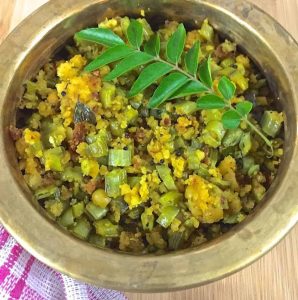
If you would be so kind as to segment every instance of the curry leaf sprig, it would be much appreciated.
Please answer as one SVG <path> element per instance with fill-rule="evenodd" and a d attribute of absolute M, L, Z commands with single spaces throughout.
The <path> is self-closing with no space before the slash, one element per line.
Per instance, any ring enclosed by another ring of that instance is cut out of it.
<path fill-rule="evenodd" d="M 116 79 L 124 74 L 137 68 L 143 65 L 143 69 L 129 91 L 128 96 L 131 97 L 135 96 L 151 85 L 159 81 L 159 83 L 148 103 L 148 108 L 154 108 L 169 100 L 192 95 L 200 96 L 197 102 L 198 109 L 222 109 L 225 111 L 222 118 L 222 123 L 226 129 L 238 128 L 242 120 L 263 139 L 273 152 L 272 144 L 269 140 L 249 119 L 249 114 L 253 107 L 251 102 L 247 101 L 240 102 L 234 106 L 231 101 L 235 97 L 236 88 L 234 84 L 225 76 L 219 80 L 218 88 L 218 92 L 215 91 L 211 73 L 210 56 L 199 64 L 200 46 L 200 42 L 195 42 L 191 49 L 186 53 L 183 60 L 185 67 L 181 67 L 182 55 L 184 50 L 186 38 L 186 31 L 183 24 L 179 24 L 177 29 L 168 40 L 165 53 L 166 59 L 162 59 L 160 55 L 161 49 L 161 45 L 160 38 L 158 34 L 153 35 L 145 44 L 143 40 L 143 28 L 141 23 L 136 20 L 130 20 L 130 24 L 127 29 L 126 33 L 128 44 L 111 30 L 103 28 L 89 28 L 76 33 L 75 38 L 78 40 L 83 40 L 103 45 L 107 48 L 104 52 L 92 61 L 85 67 L 85 71 L 91 72 L 108 64 L 118 62 L 113 70 L 103 78 L 107 81 Z"/>

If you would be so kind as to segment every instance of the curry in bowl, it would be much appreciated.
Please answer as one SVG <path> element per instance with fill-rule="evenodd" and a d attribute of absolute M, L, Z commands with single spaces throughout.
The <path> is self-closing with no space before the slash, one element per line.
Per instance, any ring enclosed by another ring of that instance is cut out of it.
<path fill-rule="evenodd" d="M 77 33 L 74 38 L 63 50 L 49 60 L 33 79 L 24 83 L 25 90 L 18 107 L 19 122 L 10 128 L 11 135 L 15 142 L 20 168 L 37 201 L 44 207 L 50 217 L 77 237 L 101 248 L 105 247 L 130 252 L 157 253 L 197 246 L 226 232 L 234 225 L 243 221 L 263 198 L 277 174 L 283 153 L 283 112 L 279 111 L 278 103 L 261 72 L 245 53 L 240 51 L 235 43 L 220 36 L 206 20 L 195 30 L 186 31 L 184 26 L 172 20 L 154 31 L 144 17 L 136 20 L 121 17 L 105 20 L 96 28 L 87 28 Z"/>

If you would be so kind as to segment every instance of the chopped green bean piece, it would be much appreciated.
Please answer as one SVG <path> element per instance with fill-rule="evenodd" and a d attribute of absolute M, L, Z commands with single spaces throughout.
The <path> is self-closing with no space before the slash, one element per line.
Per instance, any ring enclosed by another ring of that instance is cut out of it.
<path fill-rule="evenodd" d="M 108 196 L 114 198 L 116 198 L 120 196 L 121 194 L 120 189 L 120 185 L 125 184 L 127 181 L 127 174 L 125 170 L 121 169 L 114 169 L 105 176 L 105 190 Z"/>
<path fill-rule="evenodd" d="M 248 174 L 251 178 L 252 177 L 257 174 L 260 170 L 260 166 L 258 165 L 253 165 L 250 169 L 249 167 Z"/>
<path fill-rule="evenodd" d="M 197 138 L 195 138 L 191 140 L 191 146 L 192 150 L 199 149 L 203 148 L 202 147 L 202 141 L 201 141 Z"/>
<path fill-rule="evenodd" d="M 256 201 L 259 202 L 262 200 L 266 192 L 266 188 L 255 179 L 253 179 L 252 186 L 253 184 L 253 188 L 252 191 Z"/>
<path fill-rule="evenodd" d="M 128 148 L 128 150 L 118 149 L 113 149 L 109 150 L 109 166 L 119 167 L 123 167 L 130 166 L 132 163 L 132 157 L 131 152 Z"/>
<path fill-rule="evenodd" d="M 248 171 L 251 167 L 252 166 L 255 164 L 255 161 L 253 157 L 249 156 L 245 157 L 244 157 L 242 161 L 243 163 L 243 170 L 246 174 Z"/>
<path fill-rule="evenodd" d="M 79 218 L 84 212 L 85 205 L 83 201 L 79 202 L 73 205 L 72 208 L 73 215 L 75 218 Z"/>
<path fill-rule="evenodd" d="M 232 66 L 235 62 L 235 59 L 230 57 L 225 59 L 221 62 L 220 66 L 221 65 L 224 69 L 225 68 Z"/>
<path fill-rule="evenodd" d="M 50 170 L 55 171 L 61 172 L 64 170 L 63 161 L 65 151 L 63 147 L 57 147 L 55 148 L 49 149 L 44 152 L 44 156 L 45 168 L 46 171 Z"/>
<path fill-rule="evenodd" d="M 198 170 L 200 168 L 201 162 L 200 158 L 196 155 L 194 150 L 189 149 L 188 152 L 187 158 L 188 168 L 191 170 Z"/>
<path fill-rule="evenodd" d="M 78 201 L 82 201 L 85 202 L 86 198 L 89 198 L 88 197 L 87 193 L 83 191 L 80 189 L 78 189 L 78 190 L 74 192 L 75 197 Z M 86 201 L 88 202 L 90 200 Z"/>
<path fill-rule="evenodd" d="M 235 146 L 239 143 L 241 138 L 243 134 L 243 132 L 241 129 L 237 128 L 235 129 L 229 129 L 226 133 L 222 141 L 223 146 L 226 147 L 231 147 Z"/>
<path fill-rule="evenodd" d="M 226 215 L 223 220 L 223 223 L 228 224 L 236 224 L 242 222 L 246 217 L 245 215 L 241 213 L 236 213 L 238 214 L 230 215 Z"/>
<path fill-rule="evenodd" d="M 89 242 L 93 245 L 100 248 L 104 248 L 106 245 L 106 240 L 105 238 L 100 236 L 96 234 L 91 234 L 89 238 Z"/>
<path fill-rule="evenodd" d="M 261 96 L 260 97 L 256 97 L 256 104 L 259 106 L 267 106 L 268 104 L 268 102 L 267 97 Z"/>
<path fill-rule="evenodd" d="M 106 237 L 115 237 L 119 236 L 119 226 L 112 223 L 107 219 L 103 219 L 94 222 L 94 225 L 96 229 L 96 233 L 101 236 Z"/>
<path fill-rule="evenodd" d="M 97 158 L 98 163 L 101 165 L 108 166 L 108 156 L 103 156 L 99 158 Z"/>
<path fill-rule="evenodd" d="M 59 193 L 59 190 L 57 186 L 51 185 L 49 186 L 40 188 L 36 190 L 34 194 L 36 199 L 39 200 L 55 196 Z"/>
<path fill-rule="evenodd" d="M 212 26 L 210 26 L 207 20 L 205 20 L 202 25 L 200 30 L 199 31 L 200 34 L 203 38 L 204 39 L 209 42 L 213 42 L 212 41 L 214 37 L 214 30 Z"/>
<path fill-rule="evenodd" d="M 235 72 L 235 68 L 234 68 L 230 66 L 225 68 L 224 68 L 220 70 L 215 74 L 218 76 L 229 76 L 233 73 Z"/>
<path fill-rule="evenodd" d="M 212 168 L 216 168 L 215 167 L 217 163 L 219 158 L 219 154 L 217 150 L 212 148 L 211 150 L 210 148 L 210 153 L 209 155 L 210 161 L 210 165 Z"/>
<path fill-rule="evenodd" d="M 89 143 L 87 150 L 88 154 L 92 157 L 99 158 L 104 157 L 108 155 L 107 132 L 103 131 L 96 135 L 90 136 L 89 136 L 87 140 Z"/>
<path fill-rule="evenodd" d="M 260 167 L 257 163 L 256 165 L 255 162 L 254 158 L 247 156 L 245 157 L 243 157 L 243 171 L 251 177 L 255 175 L 260 169 Z"/>
<path fill-rule="evenodd" d="M 211 147 L 216 148 L 220 146 L 223 138 L 225 134 L 225 130 L 221 121 L 210 121 L 207 125 L 205 129 L 203 130 L 202 141 L 207 145 Z"/>
<path fill-rule="evenodd" d="M 261 122 L 262 130 L 268 135 L 274 138 L 279 132 L 282 126 L 282 124 L 284 120 L 283 114 L 275 111 L 265 111 L 262 118 Z"/>
<path fill-rule="evenodd" d="M 197 105 L 196 102 L 188 101 L 183 101 L 174 105 L 175 109 L 176 109 L 176 113 L 180 115 L 190 115 L 198 111 L 199 110 Z"/>
<path fill-rule="evenodd" d="M 59 147 L 63 141 L 66 137 L 66 130 L 63 125 L 59 122 L 60 123 L 55 123 L 48 120 L 44 120 L 46 121 L 42 121 L 41 125 L 42 141 L 44 147 L 48 148 L 55 147 Z"/>
<path fill-rule="evenodd" d="M 128 212 L 128 216 L 132 219 L 135 220 L 139 218 L 142 213 L 144 209 L 145 208 L 143 208 L 139 206 L 140 207 L 136 207 L 132 209 Z"/>
<path fill-rule="evenodd" d="M 72 225 L 73 223 L 74 225 L 74 218 L 72 209 L 71 207 L 67 209 L 58 220 L 59 224 L 65 227 L 68 227 Z"/>
<path fill-rule="evenodd" d="M 142 213 L 141 218 L 142 226 L 144 230 L 152 231 L 152 230 L 154 226 L 154 216 L 151 209 L 146 208 L 144 212 Z"/>
<path fill-rule="evenodd" d="M 174 179 L 173 179 L 171 171 L 169 167 L 164 165 L 157 165 L 156 168 L 158 173 L 164 184 L 168 190 L 177 190 L 177 188 L 175 184 Z"/>
<path fill-rule="evenodd" d="M 89 202 L 86 206 L 86 212 L 95 220 L 99 220 L 105 217 L 108 211 L 108 209 L 107 208 L 103 208 L 96 206 L 93 202 Z"/>
<path fill-rule="evenodd" d="M 174 145 L 175 149 L 179 149 L 180 148 L 185 149 L 187 146 L 185 141 L 182 137 L 178 136 L 179 137 L 176 137 L 174 141 Z"/>
<path fill-rule="evenodd" d="M 83 176 L 81 171 L 81 167 L 77 166 L 73 167 L 66 167 L 63 173 L 62 174 L 62 180 L 69 182 L 82 182 Z"/>
<path fill-rule="evenodd" d="M 126 202 L 123 199 L 119 198 L 117 199 L 113 199 L 111 202 L 110 206 L 112 214 L 109 219 L 116 223 L 118 223 L 119 222 L 122 215 L 128 210 L 128 206 Z"/>
<path fill-rule="evenodd" d="M 102 103 L 104 108 L 111 108 L 113 104 L 112 101 L 115 96 L 116 93 L 116 89 L 115 85 L 105 82 L 104 82 L 103 86 L 100 92 L 101 100 Z"/>
<path fill-rule="evenodd" d="M 40 128 L 41 124 L 41 122 L 40 122 L 42 117 L 41 116 L 39 113 L 33 113 L 29 118 L 26 123 L 27 124 L 29 128 L 36 129 Z"/>
<path fill-rule="evenodd" d="M 240 148 L 243 156 L 246 156 L 250 151 L 252 147 L 252 142 L 250 133 L 244 133 L 246 134 L 242 135 L 239 145 Z"/>
<path fill-rule="evenodd" d="M 246 78 L 242 72 L 237 69 L 236 72 L 234 68 L 234 72 L 230 74 L 230 78 L 235 84 L 240 91 L 243 92 L 247 90 L 249 86 L 249 79 Z"/>
<path fill-rule="evenodd" d="M 195 171 L 197 174 L 205 178 L 211 177 L 210 176 L 208 169 L 208 166 L 205 164 L 200 164 L 199 168 L 196 170 Z"/>
<path fill-rule="evenodd" d="M 169 249 L 174 250 L 175 250 L 179 249 L 183 242 L 183 232 L 177 231 L 179 232 L 174 232 L 169 234 L 168 243 Z"/>
<path fill-rule="evenodd" d="M 141 177 L 139 176 L 134 176 L 132 177 L 128 177 L 128 184 L 131 186 L 129 187 L 133 187 L 140 183 Z"/>
<path fill-rule="evenodd" d="M 79 238 L 85 240 L 87 239 L 91 230 L 91 224 L 84 218 L 81 219 L 77 221 L 77 222 L 72 229 L 73 234 Z"/>
<path fill-rule="evenodd" d="M 111 201 L 111 205 L 113 206 L 117 206 L 119 208 L 120 214 L 124 214 L 128 209 L 128 205 L 124 200 L 120 198 L 121 199 L 114 199 Z"/>
<path fill-rule="evenodd" d="M 192 228 L 190 229 L 198 227 L 199 223 L 200 222 L 196 219 L 197 218 L 192 217 L 188 218 L 184 223 L 184 226 L 188 228 Z"/>
<path fill-rule="evenodd" d="M 167 206 L 172 205 L 177 206 L 179 203 L 183 198 L 183 194 L 180 193 L 176 191 L 170 191 L 164 194 L 160 197 L 159 202 L 162 206 Z"/>
<path fill-rule="evenodd" d="M 216 178 L 212 177 L 211 179 L 210 177 L 210 182 L 211 182 L 220 188 L 223 189 L 229 188 L 231 185 L 231 183 L 227 181 L 223 180 L 219 178 Z"/>
<path fill-rule="evenodd" d="M 135 109 L 131 107 L 128 107 L 125 112 L 125 119 L 128 124 L 134 124 L 136 121 L 138 117 L 138 111 Z"/>
<path fill-rule="evenodd" d="M 167 228 L 169 227 L 179 212 L 179 208 L 178 208 L 174 206 L 166 206 L 168 207 L 164 207 L 161 211 L 161 213 L 157 220 L 157 223 L 161 225 L 162 227 Z"/>

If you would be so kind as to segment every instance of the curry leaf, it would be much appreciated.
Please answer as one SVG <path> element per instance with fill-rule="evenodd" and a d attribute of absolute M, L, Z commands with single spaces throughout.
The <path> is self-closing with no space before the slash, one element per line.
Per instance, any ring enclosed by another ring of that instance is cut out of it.
<path fill-rule="evenodd" d="M 183 24 L 180 24 L 168 41 L 166 48 L 166 55 L 167 61 L 159 56 L 161 45 L 159 34 L 153 35 L 145 45 L 143 51 L 141 48 L 143 41 L 144 29 L 141 23 L 135 20 L 131 20 L 126 33 L 130 45 L 125 45 L 125 42 L 111 30 L 103 28 L 91 28 L 82 30 L 75 35 L 76 40 L 83 40 L 100 44 L 110 48 L 103 53 L 85 67 L 85 71 L 92 71 L 105 65 L 114 62 L 120 61 L 116 66 L 105 78 L 105 80 L 112 80 L 140 66 L 153 62 L 142 70 L 139 76 L 132 86 L 129 96 L 134 96 L 141 92 L 153 83 L 162 78 L 148 104 L 148 108 L 154 108 L 161 104 L 166 100 L 180 98 L 195 95 L 199 97 L 201 93 L 208 94 L 201 97 L 196 104 L 191 102 L 198 109 L 209 109 L 216 108 L 220 109 L 230 107 L 230 109 L 223 114 L 222 121 L 225 128 L 230 129 L 237 128 L 242 120 L 258 134 L 272 150 L 272 144 L 260 130 L 249 121 L 248 116 L 253 107 L 252 103 L 248 101 L 240 102 L 233 108 L 231 100 L 234 96 L 236 91 L 236 87 L 227 77 L 223 77 L 219 80 L 218 89 L 221 95 L 217 96 L 217 92 L 213 87 L 213 82 L 211 72 L 211 60 L 210 56 L 198 66 L 198 58 L 200 50 L 200 44 L 197 40 L 193 46 L 185 55 L 184 64 L 185 62 L 186 72 L 178 65 L 184 50 L 186 35 L 186 31 Z M 75 109 L 74 122 L 81 122 L 85 121 L 95 124 L 96 120 L 95 116 L 91 109 L 84 104 L 78 102 Z M 198 79 L 194 77 L 198 73 Z"/>
<path fill-rule="evenodd" d="M 153 83 L 158 79 L 170 72 L 173 68 L 169 65 L 165 63 L 161 62 L 156 62 L 146 67 L 141 73 L 138 78 L 134 83 L 129 93 L 129 96 L 135 96 Z"/>
<path fill-rule="evenodd" d="M 74 123 L 85 122 L 96 125 L 96 117 L 94 113 L 91 109 L 91 108 L 84 104 L 79 101 L 78 101 L 75 107 L 74 114 Z"/>
<path fill-rule="evenodd" d="M 224 113 L 222 117 L 222 121 L 224 128 L 228 129 L 232 129 L 237 128 L 240 124 L 241 120 L 241 116 L 234 110 L 228 110 L 228 111 Z"/>
<path fill-rule="evenodd" d="M 236 105 L 236 109 L 239 114 L 243 117 L 247 117 L 247 116 L 251 111 L 253 107 L 253 104 L 251 102 L 247 101 L 242 101 L 244 102 L 241 102 Z"/>
<path fill-rule="evenodd" d="M 160 36 L 158 34 L 151 36 L 151 37 L 147 43 L 145 44 L 144 48 L 145 52 L 153 56 L 159 56 L 160 50 Z"/>
<path fill-rule="evenodd" d="M 213 85 L 212 79 L 210 65 L 210 57 L 209 55 L 208 59 L 203 62 L 199 67 L 199 77 L 202 82 L 210 88 L 212 88 L 212 83 Z"/>
<path fill-rule="evenodd" d="M 136 20 L 131 20 L 127 30 L 127 37 L 130 43 L 134 48 L 139 49 L 142 44 L 143 40 L 143 27 L 141 23 Z"/>
<path fill-rule="evenodd" d="M 110 63 L 117 61 L 124 58 L 128 56 L 134 52 L 134 50 L 125 45 L 119 45 L 108 49 L 88 64 L 84 69 L 85 71 L 90 72 Z"/>
<path fill-rule="evenodd" d="M 208 94 L 208 95 L 203 96 L 197 101 L 197 105 L 199 109 L 220 109 L 225 107 L 226 105 L 225 101 L 220 97 L 216 95 L 212 94 Z"/>
<path fill-rule="evenodd" d="M 158 106 L 162 103 L 169 99 L 172 95 L 174 93 L 188 81 L 189 79 L 188 77 L 179 72 L 174 72 L 169 75 L 162 80 L 160 84 L 155 91 L 152 97 L 149 101 L 148 106 L 150 108 L 154 108 Z"/>
<path fill-rule="evenodd" d="M 169 62 L 176 64 L 178 63 L 183 52 L 186 38 L 186 32 L 185 28 L 183 24 L 179 24 L 179 25 L 176 32 L 172 35 L 168 42 L 167 47 L 166 54 Z"/>
<path fill-rule="evenodd" d="M 171 97 L 171 99 L 174 99 L 187 96 L 194 95 L 204 92 L 208 91 L 208 88 L 199 81 L 190 81 L 184 85 L 174 93 Z"/>
<path fill-rule="evenodd" d="M 132 70 L 141 65 L 147 64 L 153 60 L 153 56 L 150 55 L 142 52 L 136 52 L 125 58 L 116 65 L 116 66 L 104 79 L 108 81 L 112 80 Z"/>
<path fill-rule="evenodd" d="M 109 47 L 111 47 L 119 45 L 123 45 L 125 44 L 123 40 L 111 30 L 103 28 L 88 28 L 77 32 L 74 37 L 78 40 L 83 40 L 91 42 L 93 42 Z"/>
<path fill-rule="evenodd" d="M 223 76 L 220 80 L 218 86 L 218 88 L 223 97 L 227 100 L 229 100 L 234 97 L 236 89 L 235 84 L 225 76 Z"/>
<path fill-rule="evenodd" d="M 199 59 L 200 43 L 197 41 L 196 41 L 193 46 L 187 53 L 185 57 L 185 62 L 186 68 L 189 73 L 194 76 L 197 72 Z"/>

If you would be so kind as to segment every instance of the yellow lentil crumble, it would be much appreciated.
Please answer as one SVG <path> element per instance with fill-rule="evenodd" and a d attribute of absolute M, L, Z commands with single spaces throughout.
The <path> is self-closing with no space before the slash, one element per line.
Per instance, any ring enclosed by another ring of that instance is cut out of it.
<path fill-rule="evenodd" d="M 10 129 L 15 144 L 20 170 L 39 203 L 57 223 L 79 238 L 101 248 L 115 248 L 125 252 L 157 253 L 197 246 L 208 240 L 219 236 L 244 219 L 262 199 L 276 175 L 283 153 L 282 124 L 284 117 L 282 112 L 275 111 L 274 99 L 265 80 L 248 56 L 239 51 L 235 43 L 221 38 L 206 19 L 198 28 L 187 32 L 184 56 L 197 40 L 201 46 L 199 58 L 200 64 L 210 56 L 214 90 L 219 93 L 220 78 L 225 75 L 235 84 L 236 94 L 231 100 L 232 106 L 247 100 L 254 102 L 254 110 L 249 116 L 251 122 L 272 140 L 274 147 L 274 156 L 270 158 L 263 142 L 243 121 L 237 129 L 226 129 L 221 122 L 226 109 L 198 110 L 196 101 L 200 95 L 181 97 L 165 103 L 154 109 L 149 109 L 147 104 L 156 87 L 152 85 L 134 97 L 129 97 L 128 92 L 144 67 L 129 72 L 109 82 L 104 79 L 115 67 L 114 62 L 91 72 L 86 72 L 85 67 L 106 50 L 105 46 L 77 39 L 63 50 L 63 54 L 52 57 L 34 77 L 24 83 L 25 91 L 19 105 L 19 112 L 25 121 Z M 127 31 L 131 21 L 128 17 L 104 19 L 97 27 L 112 30 L 129 46 Z M 180 25 L 174 21 L 168 21 L 157 30 L 163 46 Z M 145 10 L 140 10 L 141 17 L 136 20 L 143 26 L 144 37 L 141 49 L 155 33 L 145 18 Z M 163 48 L 160 54 L 162 60 L 166 58 Z M 262 121 L 258 120 L 262 112 Z M 184 67 L 183 60 L 179 67 Z"/>

